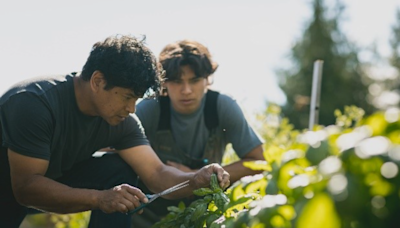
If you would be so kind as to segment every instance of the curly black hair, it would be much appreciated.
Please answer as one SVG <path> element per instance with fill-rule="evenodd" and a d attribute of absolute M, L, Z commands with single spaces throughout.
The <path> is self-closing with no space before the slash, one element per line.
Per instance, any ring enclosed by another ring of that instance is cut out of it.
<path fill-rule="evenodd" d="M 107 38 L 103 41 L 95 43 L 87 60 L 82 70 L 81 74 L 82 80 L 89 81 L 94 71 L 98 70 L 103 73 L 104 76 L 107 83 L 104 89 L 110 89 L 114 87 L 119 87 L 132 89 L 135 94 L 140 97 L 150 93 L 158 94 L 160 90 L 161 77 L 163 73 L 162 67 L 157 61 L 151 50 L 144 45 L 145 37 L 140 40 L 136 37 L 125 35 L 115 35 Z"/>
<path fill-rule="evenodd" d="M 181 67 L 187 65 L 191 67 L 197 77 L 202 77 L 206 78 L 214 73 L 218 69 L 218 64 L 213 60 L 209 51 L 205 46 L 196 41 L 192 40 L 182 40 L 177 42 L 169 44 L 161 51 L 159 58 L 160 63 L 165 71 L 165 75 L 162 76 L 166 80 L 173 80 L 181 78 Z"/>

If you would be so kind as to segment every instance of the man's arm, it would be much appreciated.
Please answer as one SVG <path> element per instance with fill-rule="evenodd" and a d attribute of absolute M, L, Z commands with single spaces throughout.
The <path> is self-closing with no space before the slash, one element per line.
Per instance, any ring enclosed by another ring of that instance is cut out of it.
<path fill-rule="evenodd" d="M 18 202 L 23 205 L 45 211 L 59 213 L 72 213 L 95 209 L 100 209 L 106 213 L 117 212 L 125 213 L 140 205 L 139 200 L 143 202 L 147 202 L 147 198 L 139 189 L 126 185 L 121 185 L 109 190 L 100 191 L 96 190 L 72 188 L 48 178 L 44 176 L 48 167 L 48 161 L 41 159 L 25 156 L 8 149 L 8 153 L 10 166 L 10 172 L 13 191 Z"/>
<path fill-rule="evenodd" d="M 230 179 L 232 183 L 233 183 L 240 179 L 241 177 L 249 175 L 253 175 L 263 172 L 261 171 L 255 171 L 243 166 L 243 162 L 249 161 L 264 160 L 262 144 L 253 149 L 248 153 L 239 161 L 230 164 L 222 167 L 230 174 Z M 181 170 L 185 172 L 193 172 L 195 171 L 184 165 L 179 163 L 168 161 L 167 164 Z"/>
<path fill-rule="evenodd" d="M 171 166 L 164 165 L 149 145 L 143 145 L 141 146 L 137 146 L 129 149 L 118 151 L 119 155 L 131 166 L 140 177 L 148 188 L 153 192 L 160 192 L 168 188 L 184 181 L 189 180 L 189 187 L 183 188 L 180 190 L 165 196 L 168 199 L 179 199 L 193 194 L 193 190 L 203 187 L 208 187 L 210 184 L 211 174 L 215 173 L 222 188 L 226 188 L 230 184 L 229 175 L 219 164 L 213 164 L 206 166 L 195 172 L 184 172 Z"/>
<path fill-rule="evenodd" d="M 241 177 L 249 175 L 253 175 L 263 172 L 261 171 L 256 171 L 243 166 L 243 162 L 249 161 L 264 160 L 262 144 L 253 149 L 242 158 L 241 160 L 228 165 L 224 166 L 224 168 L 230 175 L 232 183 L 233 183 L 240 179 Z"/>

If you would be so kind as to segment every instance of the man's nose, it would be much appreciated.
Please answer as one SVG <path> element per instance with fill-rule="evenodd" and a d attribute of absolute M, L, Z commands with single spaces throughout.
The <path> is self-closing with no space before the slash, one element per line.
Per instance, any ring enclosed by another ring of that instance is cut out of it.
<path fill-rule="evenodd" d="M 182 93 L 187 94 L 192 92 L 192 89 L 190 84 L 188 83 L 183 83 L 182 92 Z"/>

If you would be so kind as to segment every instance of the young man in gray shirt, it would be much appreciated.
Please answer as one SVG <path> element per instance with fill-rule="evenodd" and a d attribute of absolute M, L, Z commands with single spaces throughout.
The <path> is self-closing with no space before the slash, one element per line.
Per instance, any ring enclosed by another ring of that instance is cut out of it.
<path fill-rule="evenodd" d="M 218 66 L 212 59 L 209 51 L 204 45 L 192 40 L 185 40 L 169 44 L 161 52 L 159 60 L 165 70 L 163 86 L 163 95 L 157 100 L 151 100 L 145 99 L 138 103 L 136 113 L 141 122 L 147 136 L 153 149 L 163 162 L 180 170 L 188 172 L 194 171 L 212 162 L 221 163 L 226 145 L 230 142 L 240 160 L 231 164 L 224 166 L 225 171 L 229 172 L 232 183 L 244 176 L 259 173 L 243 166 L 243 161 L 264 160 L 263 153 L 263 140 L 259 137 L 246 120 L 241 109 L 235 100 L 230 96 L 208 89 L 212 81 L 212 76 Z M 160 200 L 158 204 L 163 205 L 161 211 L 157 207 L 157 201 L 151 207 L 156 214 L 165 215 L 166 211 L 164 205 L 175 204 L 180 201 L 164 201 Z"/>

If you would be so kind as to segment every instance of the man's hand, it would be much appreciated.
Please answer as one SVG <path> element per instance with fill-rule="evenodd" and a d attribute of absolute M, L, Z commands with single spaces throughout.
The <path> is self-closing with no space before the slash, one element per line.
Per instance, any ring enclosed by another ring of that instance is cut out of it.
<path fill-rule="evenodd" d="M 127 184 L 123 184 L 117 186 L 112 189 L 108 190 L 102 192 L 101 196 L 98 201 L 99 209 L 106 213 L 111 213 L 116 212 L 127 213 L 132 210 L 138 207 L 143 203 L 147 203 L 148 200 L 144 193 L 139 189 L 135 187 L 131 186 Z M 140 214 L 144 211 L 142 210 L 138 212 Z"/>
<path fill-rule="evenodd" d="M 205 166 L 196 172 L 192 180 L 194 184 L 196 189 L 203 187 L 209 187 L 210 185 L 211 176 L 214 172 L 217 175 L 218 181 L 222 189 L 226 189 L 230 184 L 230 177 L 229 173 L 224 170 L 219 164 L 215 163 Z"/>
<path fill-rule="evenodd" d="M 162 197 L 166 199 L 180 199 L 188 196 L 193 195 L 193 190 L 203 187 L 210 187 L 211 174 L 216 173 L 220 186 L 225 189 L 230 183 L 230 176 L 219 164 L 211 164 L 206 166 L 195 172 L 184 172 L 174 167 L 164 164 L 149 145 L 138 146 L 117 152 L 132 168 L 141 178 L 150 191 L 155 192 L 160 192 L 170 187 L 190 179 L 190 187 L 182 189 Z M 136 158 L 140 157 L 140 159 Z"/>

